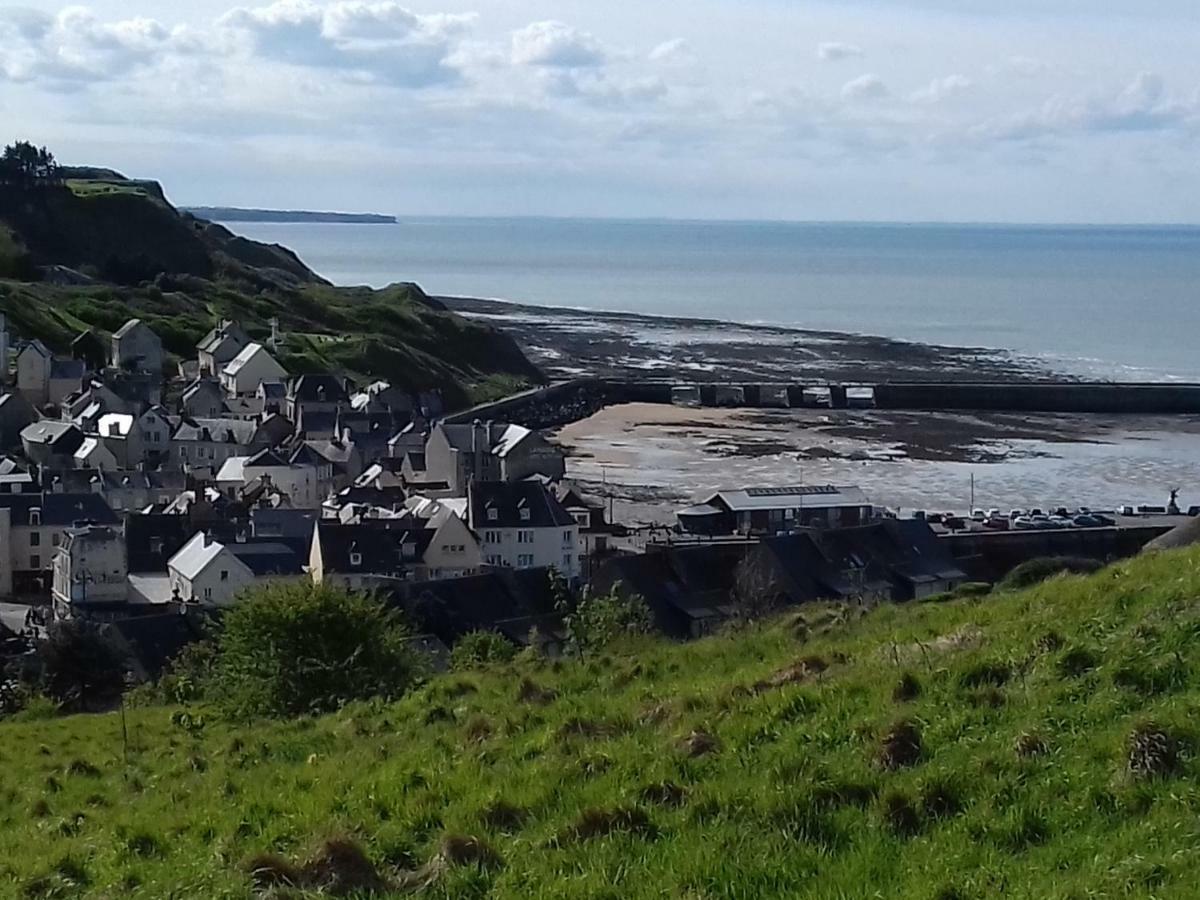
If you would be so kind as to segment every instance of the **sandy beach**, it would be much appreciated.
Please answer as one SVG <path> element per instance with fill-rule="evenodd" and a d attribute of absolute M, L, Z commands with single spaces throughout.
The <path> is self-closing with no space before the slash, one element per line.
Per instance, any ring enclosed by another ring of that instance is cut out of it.
<path fill-rule="evenodd" d="M 804 483 L 860 484 L 875 503 L 901 509 L 966 510 L 971 502 L 971 481 L 974 476 L 976 506 L 1003 508 L 1068 505 L 1111 506 L 1123 503 L 1165 503 L 1170 488 L 1182 488 L 1181 501 L 1200 504 L 1200 455 L 1195 454 L 1200 423 L 1195 417 L 969 414 L 868 411 L 695 409 L 645 404 L 612 406 L 558 431 L 554 438 L 569 453 L 568 474 L 593 490 L 612 495 L 618 514 L 638 523 L 672 522 L 674 509 L 719 488 Z"/>

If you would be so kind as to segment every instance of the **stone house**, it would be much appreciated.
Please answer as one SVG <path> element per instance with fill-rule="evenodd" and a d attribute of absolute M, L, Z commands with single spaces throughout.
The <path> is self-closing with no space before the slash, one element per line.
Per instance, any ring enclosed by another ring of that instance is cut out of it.
<path fill-rule="evenodd" d="M 241 456 L 249 456 L 273 444 L 259 423 L 237 419 L 185 418 L 179 421 L 171 437 L 169 463 L 171 467 L 194 472 L 210 471 L 215 474 L 228 459 Z"/>
<path fill-rule="evenodd" d="M 228 397 L 242 397 L 253 396 L 261 382 L 278 382 L 285 379 L 288 373 L 261 344 L 251 343 L 221 369 L 220 374 L 221 387 Z"/>
<path fill-rule="evenodd" d="M 127 603 L 128 594 L 125 541 L 120 529 L 109 526 L 83 525 L 66 528 L 53 558 L 52 600 L 57 618 L 95 617 L 122 610 Z"/>
<path fill-rule="evenodd" d="M 181 396 L 179 407 L 181 415 L 197 419 L 217 419 L 223 416 L 225 409 L 225 397 L 220 385 L 215 379 L 203 377 L 190 383 Z"/>
<path fill-rule="evenodd" d="M 113 334 L 111 345 L 111 363 L 114 368 L 136 373 L 146 373 L 161 378 L 165 359 L 162 343 L 157 334 L 139 319 L 135 318 L 127 322 Z"/>
<path fill-rule="evenodd" d="M 470 481 L 501 482 L 522 480 L 532 475 L 540 475 L 551 480 L 561 479 L 566 471 L 563 453 L 552 445 L 540 434 L 519 425 L 477 421 L 471 424 L 436 424 L 431 431 L 425 445 L 426 476 L 429 480 L 446 482 L 457 495 L 464 495 Z"/>
<path fill-rule="evenodd" d="M 223 320 L 197 344 L 198 363 L 200 375 L 217 376 L 226 365 L 238 356 L 251 342 L 250 338 L 238 323 L 230 320 Z"/>

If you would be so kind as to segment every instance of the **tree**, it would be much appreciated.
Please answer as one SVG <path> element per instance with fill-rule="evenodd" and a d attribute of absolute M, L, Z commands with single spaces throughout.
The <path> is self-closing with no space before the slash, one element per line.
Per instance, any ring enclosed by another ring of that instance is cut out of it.
<path fill-rule="evenodd" d="M 36 653 L 42 668 L 46 692 L 66 708 L 83 711 L 101 709 L 115 701 L 123 691 L 127 669 L 126 655 L 91 623 L 75 620 L 57 621 L 49 627 L 46 640 L 38 645 Z"/>
<path fill-rule="evenodd" d="M 60 169 L 53 155 L 44 147 L 39 148 L 28 142 L 20 141 L 6 147 L 0 157 L 0 186 L 24 190 L 59 182 Z"/>
<path fill-rule="evenodd" d="M 225 614 L 217 642 L 215 697 L 226 710 L 238 716 L 286 716 L 333 711 L 348 702 L 375 697 L 394 698 L 405 692 L 419 677 L 420 665 L 408 642 L 410 632 L 396 612 L 385 607 L 376 597 L 342 590 L 327 585 L 275 584 L 251 592 Z"/>

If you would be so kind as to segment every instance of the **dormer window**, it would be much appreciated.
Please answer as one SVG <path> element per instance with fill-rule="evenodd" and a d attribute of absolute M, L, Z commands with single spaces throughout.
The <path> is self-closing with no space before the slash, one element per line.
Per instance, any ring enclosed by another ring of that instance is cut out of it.
<path fill-rule="evenodd" d="M 362 565 L 362 554 L 356 551 L 351 551 L 349 555 L 350 563 L 353 566 L 357 567 Z"/>
<path fill-rule="evenodd" d="M 530 510 L 527 508 L 522 508 L 520 511 L 520 517 L 521 521 L 530 521 Z"/>
<path fill-rule="evenodd" d="M 31 526 L 38 527 L 41 525 L 42 517 L 42 512 L 40 508 L 35 507 L 30 509 L 29 514 L 29 523 Z"/>
<path fill-rule="evenodd" d="M 487 509 L 487 517 L 489 521 L 498 521 L 498 510 L 493 507 Z"/>

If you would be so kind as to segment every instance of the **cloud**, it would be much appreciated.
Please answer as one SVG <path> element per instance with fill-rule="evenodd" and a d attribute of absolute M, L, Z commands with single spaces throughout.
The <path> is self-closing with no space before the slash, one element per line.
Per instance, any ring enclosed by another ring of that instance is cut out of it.
<path fill-rule="evenodd" d="M 105 24 L 84 7 L 69 7 L 52 16 L 32 10 L 0 10 L 0 78 L 15 81 L 42 79 L 59 86 L 108 80 L 152 64 L 168 51 L 186 52 L 194 47 L 183 27 L 170 29 L 155 20 L 138 17 Z"/>
<path fill-rule="evenodd" d="M 456 48 L 456 39 L 467 30 L 475 17 L 438 14 L 416 14 L 392 0 L 373 2 L 345 0 L 321 6 L 307 0 L 279 0 L 267 6 L 235 8 L 218 19 L 218 26 L 240 40 L 252 55 L 294 65 L 338 69 L 398 85 L 415 88 L 457 80 L 459 73 L 450 62 Z"/>
<path fill-rule="evenodd" d="M 653 62 L 666 63 L 686 63 L 694 61 L 694 55 L 687 40 L 683 38 L 676 38 L 659 44 L 652 49 L 648 55 L 648 59 Z"/>
<path fill-rule="evenodd" d="M 884 82 L 877 76 L 873 74 L 864 74 L 844 84 L 841 90 L 841 97 L 846 100 L 871 100 L 880 99 L 888 96 L 889 92 Z"/>
<path fill-rule="evenodd" d="M 857 45 L 839 42 L 823 42 L 817 46 L 817 56 L 821 61 L 834 62 L 864 56 L 864 50 Z"/>
<path fill-rule="evenodd" d="M 598 66 L 605 62 L 607 55 L 600 43 L 592 36 L 560 21 L 549 20 L 532 23 L 512 33 L 511 40 L 511 59 L 515 65 L 567 68 L 584 68 Z"/>
<path fill-rule="evenodd" d="M 934 79 L 928 86 L 917 91 L 910 95 L 910 101 L 917 103 L 937 103 L 961 94 L 969 90 L 972 86 L 972 82 L 964 76 L 959 74 L 954 74 L 938 79 Z"/>
<path fill-rule="evenodd" d="M 668 93 L 667 84 L 658 76 L 634 77 L 630 78 L 613 76 L 598 70 L 558 69 L 548 72 L 547 87 L 548 92 L 560 97 L 579 99 L 598 106 L 626 107 L 660 99 Z"/>

